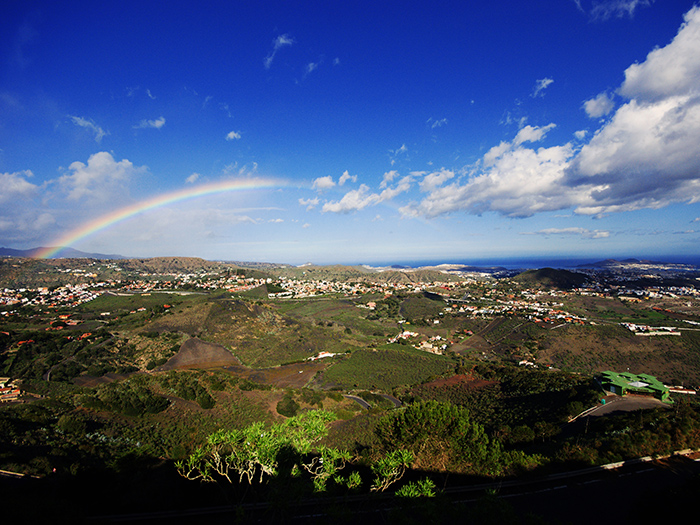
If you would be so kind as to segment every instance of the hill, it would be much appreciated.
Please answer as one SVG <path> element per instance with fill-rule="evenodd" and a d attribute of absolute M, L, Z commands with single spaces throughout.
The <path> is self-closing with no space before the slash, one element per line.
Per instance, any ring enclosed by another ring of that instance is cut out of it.
<path fill-rule="evenodd" d="M 512 278 L 517 282 L 526 286 L 531 287 L 553 288 L 562 290 L 566 290 L 581 287 L 587 282 L 588 278 L 586 275 L 570 271 L 550 268 L 544 268 L 536 270 L 528 270 Z"/>

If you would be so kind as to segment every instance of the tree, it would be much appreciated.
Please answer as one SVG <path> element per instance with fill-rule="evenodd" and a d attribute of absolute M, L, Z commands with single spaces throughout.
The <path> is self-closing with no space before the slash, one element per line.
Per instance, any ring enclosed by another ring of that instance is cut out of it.
<path fill-rule="evenodd" d="M 219 430 L 208 437 L 207 442 L 192 453 L 187 459 L 176 463 L 179 473 L 190 480 L 215 481 L 219 476 L 231 482 L 237 476 L 239 482 L 263 482 L 264 478 L 277 476 L 282 465 L 292 473 L 306 472 L 310 474 L 316 490 L 324 490 L 327 481 L 339 471 L 350 458 L 348 453 L 325 447 L 314 450 L 315 445 L 327 432 L 327 423 L 335 419 L 334 413 L 318 410 L 296 416 L 266 428 L 264 422 L 257 422 L 243 429 Z"/>

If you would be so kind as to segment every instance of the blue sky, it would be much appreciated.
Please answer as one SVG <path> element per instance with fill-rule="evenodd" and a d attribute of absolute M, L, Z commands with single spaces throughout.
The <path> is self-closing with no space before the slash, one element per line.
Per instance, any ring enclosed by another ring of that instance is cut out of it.
<path fill-rule="evenodd" d="M 428 260 L 479 260 L 509 257 L 612 257 L 698 254 L 700 223 L 700 7 L 683 0 L 568 0 L 465 2 L 148 2 L 4 1 L 0 15 L 0 245 L 15 248 L 50 246 L 67 233 L 127 206 L 173 192 L 224 181 L 273 181 L 272 187 L 220 193 L 160 206 L 79 239 L 73 247 L 85 251 L 140 256 L 179 255 L 215 259 L 304 263 L 369 263 Z"/>

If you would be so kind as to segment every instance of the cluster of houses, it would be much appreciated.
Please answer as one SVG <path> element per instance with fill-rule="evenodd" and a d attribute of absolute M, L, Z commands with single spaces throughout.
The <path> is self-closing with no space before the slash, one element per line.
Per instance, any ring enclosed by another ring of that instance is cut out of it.
<path fill-rule="evenodd" d="M 312 297 L 330 294 L 335 294 L 347 296 L 376 293 L 388 295 L 401 291 L 412 292 L 421 292 L 427 289 L 444 287 L 444 283 L 434 282 L 419 283 L 411 282 L 342 282 L 321 280 L 292 279 L 283 277 L 276 283 L 285 288 L 283 292 L 268 294 L 272 298 L 294 297 L 299 298 Z M 368 304 L 362 306 L 372 310 L 377 304 Z"/>
<path fill-rule="evenodd" d="M 0 305 L 11 306 L 42 306 L 52 308 L 63 306 L 73 307 L 92 300 L 101 295 L 102 291 L 109 284 L 105 282 L 98 282 L 100 283 L 70 284 L 53 289 L 42 287 L 35 289 L 19 288 L 21 289 L 6 289 L 0 290 Z"/>
<path fill-rule="evenodd" d="M 7 377 L 0 377 L 0 402 L 6 402 L 17 401 L 21 393 L 20 385 L 19 384 L 19 380 L 12 381 Z"/>
<path fill-rule="evenodd" d="M 517 300 L 503 300 L 497 299 L 494 303 L 487 306 L 478 306 L 466 304 L 461 304 L 458 306 L 449 306 L 444 309 L 446 313 L 470 314 L 474 317 L 481 317 L 499 315 L 522 315 L 533 322 L 540 323 L 560 323 L 585 324 L 588 319 L 567 312 L 558 308 L 561 304 L 546 304 L 538 302 L 532 302 Z"/>
<path fill-rule="evenodd" d="M 641 336 L 664 336 L 662 335 L 678 336 L 682 335 L 681 334 L 677 327 L 653 327 L 649 326 L 623 322 L 621 325 L 629 330 L 636 335 Z"/>

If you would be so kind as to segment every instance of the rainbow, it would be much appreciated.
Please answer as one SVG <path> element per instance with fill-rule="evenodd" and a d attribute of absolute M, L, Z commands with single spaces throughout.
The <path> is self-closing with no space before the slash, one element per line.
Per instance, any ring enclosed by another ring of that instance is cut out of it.
<path fill-rule="evenodd" d="M 42 248 L 35 253 L 34 257 L 44 259 L 53 257 L 62 249 L 71 246 L 96 233 L 118 223 L 145 212 L 175 203 L 214 194 L 239 191 L 271 188 L 281 186 L 279 181 L 260 179 L 246 179 L 244 180 L 230 180 L 201 185 L 193 188 L 189 188 L 160 195 L 128 206 L 114 211 L 97 218 L 63 235 L 52 242 L 52 247 Z"/>

